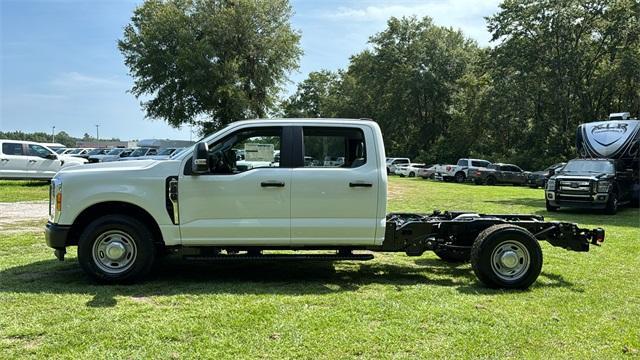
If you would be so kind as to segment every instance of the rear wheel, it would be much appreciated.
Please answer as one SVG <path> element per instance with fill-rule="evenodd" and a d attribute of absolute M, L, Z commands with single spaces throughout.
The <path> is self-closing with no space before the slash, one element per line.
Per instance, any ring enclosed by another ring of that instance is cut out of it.
<path fill-rule="evenodd" d="M 541 248 L 536 238 L 527 230 L 518 226 L 507 224 L 502 224 L 489 227 L 479 234 L 473 244 L 471 252 L 471 264 L 474 272 L 480 281 L 490 288 L 502 288 L 525 289 L 535 282 L 541 271 L 543 259 Z"/>
<path fill-rule="evenodd" d="M 155 258 L 155 250 L 153 235 L 146 225 L 132 217 L 120 215 L 106 215 L 95 220 L 86 227 L 79 237 L 78 250 L 78 261 L 85 272 L 98 281 L 108 283 L 129 283 L 138 280 L 146 275 L 152 268 Z"/>
<path fill-rule="evenodd" d="M 455 181 L 458 183 L 463 183 L 465 180 L 465 174 L 463 172 L 459 172 L 455 174 Z"/>
<path fill-rule="evenodd" d="M 460 250 L 442 249 L 438 249 L 433 251 L 440 259 L 446 262 L 454 263 L 467 262 L 470 260 L 470 254 L 469 250 Z"/>

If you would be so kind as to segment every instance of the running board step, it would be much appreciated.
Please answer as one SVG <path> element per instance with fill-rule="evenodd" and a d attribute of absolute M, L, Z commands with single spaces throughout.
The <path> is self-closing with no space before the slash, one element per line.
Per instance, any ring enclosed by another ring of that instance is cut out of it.
<path fill-rule="evenodd" d="M 184 256 L 183 259 L 191 261 L 326 261 L 349 260 L 366 261 L 374 258 L 373 254 L 352 254 L 346 255 L 334 254 L 308 254 L 302 255 L 277 254 L 257 255 L 233 254 L 231 255 L 203 256 Z"/>

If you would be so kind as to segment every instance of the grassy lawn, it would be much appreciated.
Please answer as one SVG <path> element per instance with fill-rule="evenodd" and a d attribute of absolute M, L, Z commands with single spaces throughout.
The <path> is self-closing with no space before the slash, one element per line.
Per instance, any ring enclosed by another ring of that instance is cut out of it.
<path fill-rule="evenodd" d="M 0 180 L 0 202 L 34 201 L 47 200 L 49 195 L 49 181 L 31 181 L 9 180 Z"/>
<path fill-rule="evenodd" d="M 546 215 L 550 219 L 576 222 L 585 227 L 603 226 L 608 233 L 604 246 L 585 253 L 573 253 L 543 244 L 544 262 L 542 275 L 529 291 L 503 291 L 484 288 L 477 282 L 469 264 L 449 265 L 430 253 L 417 258 L 396 254 L 380 254 L 370 262 L 199 265 L 168 259 L 161 263 L 154 278 L 144 284 L 129 286 L 96 286 L 79 269 L 73 248 L 66 262 L 55 261 L 40 232 L 0 234 L 0 358 L 32 357 L 43 358 L 437 358 L 615 358 L 640 356 L 640 216 L 638 209 L 623 209 L 616 217 L 575 211 L 546 214 L 542 190 L 506 186 L 494 187 L 437 183 L 420 179 L 392 179 L 390 185 L 390 211 L 410 211 L 429 212 L 434 209 L 459 209 L 490 213 L 532 213 Z M 3 183 L 0 197 L 8 198 Z M 18 186 L 10 191 L 17 194 L 22 192 Z M 33 191 L 28 185 L 24 193 Z"/>

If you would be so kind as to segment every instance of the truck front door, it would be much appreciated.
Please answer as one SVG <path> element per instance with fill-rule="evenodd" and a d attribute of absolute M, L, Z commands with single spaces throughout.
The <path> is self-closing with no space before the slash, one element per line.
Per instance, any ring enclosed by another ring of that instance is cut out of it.
<path fill-rule="evenodd" d="M 373 245 L 377 223 L 377 219 L 379 171 L 372 129 L 365 126 L 361 127 L 348 126 L 320 127 L 306 126 L 294 129 L 301 148 L 300 158 L 304 155 L 304 163 L 294 167 L 292 174 L 291 207 L 292 220 L 291 225 L 292 246 L 301 245 Z M 327 166 L 322 160 L 328 156 L 345 158 L 344 163 Z"/>
<path fill-rule="evenodd" d="M 288 245 L 290 241 L 290 228 L 291 206 L 290 201 L 291 185 L 290 151 L 287 145 L 291 142 L 288 138 L 289 128 L 277 127 L 244 127 L 209 144 L 209 174 L 191 175 L 191 159 L 187 160 L 183 175 L 179 178 L 179 198 L 180 228 L 183 245 L 215 244 L 220 245 Z M 280 162 L 273 161 L 276 151 L 280 151 Z M 238 155 L 245 150 L 244 160 Z M 263 151 L 245 151 L 258 148 Z"/>

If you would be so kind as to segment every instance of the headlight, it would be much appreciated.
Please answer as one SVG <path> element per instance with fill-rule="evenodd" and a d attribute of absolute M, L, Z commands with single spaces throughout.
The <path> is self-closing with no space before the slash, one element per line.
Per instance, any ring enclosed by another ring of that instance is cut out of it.
<path fill-rule="evenodd" d="M 60 179 L 52 179 L 50 185 L 49 210 L 49 217 L 50 221 L 56 223 L 59 218 L 62 206 L 62 185 Z"/>
<path fill-rule="evenodd" d="M 600 193 L 607 193 L 609 190 L 610 182 L 608 181 L 598 181 L 597 186 L 597 192 Z"/>
<path fill-rule="evenodd" d="M 554 191 L 556 188 L 556 180 L 554 179 L 549 179 L 547 183 L 547 190 Z"/>

